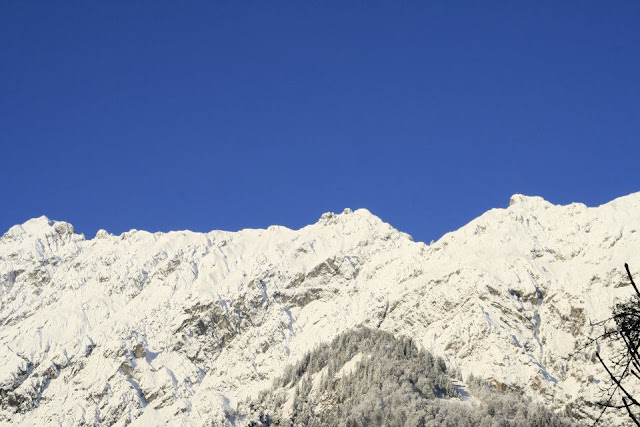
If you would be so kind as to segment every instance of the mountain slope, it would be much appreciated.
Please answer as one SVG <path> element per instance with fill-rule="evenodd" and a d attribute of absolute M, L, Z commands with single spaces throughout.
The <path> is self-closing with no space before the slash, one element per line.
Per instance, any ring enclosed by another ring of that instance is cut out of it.
<path fill-rule="evenodd" d="M 494 209 L 430 245 L 415 241 L 364 210 L 323 215 L 317 223 L 295 231 L 275 226 L 265 230 L 153 233 L 133 230 L 116 237 L 101 230 L 93 240 L 74 233 L 72 225 L 41 217 L 11 228 L 0 240 L 0 423 L 112 424 L 160 424 L 172 419 L 195 426 L 222 420 L 237 401 L 268 387 L 286 364 L 295 362 L 307 351 L 360 324 L 412 338 L 419 347 L 441 356 L 466 377 L 472 373 L 503 387 L 521 391 L 555 410 L 567 410 L 576 417 L 591 417 L 596 410 L 588 403 L 598 398 L 598 381 L 605 379 L 590 349 L 576 351 L 592 332 L 590 323 L 607 317 L 614 300 L 629 295 L 621 267 L 625 261 L 635 268 L 640 239 L 640 196 L 638 192 L 593 209 L 580 204 L 557 207 L 537 197 L 513 196 L 508 209 Z"/>

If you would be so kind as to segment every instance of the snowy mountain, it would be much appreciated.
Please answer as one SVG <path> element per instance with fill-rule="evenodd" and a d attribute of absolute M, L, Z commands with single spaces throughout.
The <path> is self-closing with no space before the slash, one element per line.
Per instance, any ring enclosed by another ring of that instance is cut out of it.
<path fill-rule="evenodd" d="M 580 204 L 556 206 L 538 197 L 513 196 L 507 209 L 493 209 L 430 245 L 414 241 L 364 209 L 324 214 L 318 222 L 296 231 L 274 225 L 265 230 L 152 233 L 134 230 L 115 236 L 101 229 L 92 240 L 76 233 L 70 224 L 39 217 L 13 227 L 0 238 L 0 424 L 118 425 L 203 424 L 222 423 L 240 400 L 255 396 L 308 350 L 360 325 L 409 337 L 421 348 L 442 357 L 465 378 L 471 374 L 492 381 L 496 386 L 520 392 L 556 411 L 565 411 L 577 420 L 595 415 L 600 382 L 606 380 L 591 348 L 580 349 L 593 332 L 590 323 L 609 317 L 614 302 L 631 294 L 622 266 L 627 261 L 635 274 L 640 267 L 640 192 L 592 209 Z"/>

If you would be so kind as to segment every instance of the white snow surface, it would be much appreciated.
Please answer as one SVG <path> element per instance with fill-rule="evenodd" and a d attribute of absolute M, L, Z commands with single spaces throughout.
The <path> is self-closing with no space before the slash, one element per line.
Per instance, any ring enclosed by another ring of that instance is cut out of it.
<path fill-rule="evenodd" d="M 239 400 L 255 395 L 307 351 L 348 329 L 363 325 L 407 336 L 462 371 L 523 392 L 557 411 L 568 406 L 573 413 L 591 415 L 598 410 L 587 403 L 598 398 L 598 382 L 607 379 L 593 355 L 595 348 L 579 349 L 593 332 L 589 323 L 608 317 L 613 303 L 632 295 L 622 266 L 628 261 L 634 273 L 640 269 L 640 192 L 592 209 L 580 204 L 556 206 L 538 197 L 512 196 L 508 208 L 491 210 L 431 245 L 414 241 L 364 209 L 324 214 L 317 223 L 295 231 L 277 225 L 264 230 L 153 233 L 133 230 L 117 236 L 101 230 L 92 240 L 76 233 L 70 224 L 39 217 L 13 227 L 0 239 L 0 424 L 13 425 L 220 425 Z"/>

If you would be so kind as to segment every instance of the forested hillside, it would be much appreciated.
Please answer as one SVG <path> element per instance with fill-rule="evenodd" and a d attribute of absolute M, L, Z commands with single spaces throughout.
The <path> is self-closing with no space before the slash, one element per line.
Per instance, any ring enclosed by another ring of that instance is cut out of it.
<path fill-rule="evenodd" d="M 470 377 L 465 388 L 457 372 L 448 369 L 443 359 L 418 348 L 412 340 L 404 337 L 398 338 L 389 333 L 369 328 L 359 328 L 341 334 L 328 344 L 323 344 L 305 355 L 299 363 L 287 367 L 283 376 L 274 381 L 272 389 L 261 393 L 258 399 L 251 400 L 240 406 L 240 412 L 228 414 L 230 421 L 257 426 L 299 425 L 304 426 L 503 426 L 567 426 L 572 425 L 565 417 L 552 413 L 518 393 L 499 390 L 485 382 Z"/>

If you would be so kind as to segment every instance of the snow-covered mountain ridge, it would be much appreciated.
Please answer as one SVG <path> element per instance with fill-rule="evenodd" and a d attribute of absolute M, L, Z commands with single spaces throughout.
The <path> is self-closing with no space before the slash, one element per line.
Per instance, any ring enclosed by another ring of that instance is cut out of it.
<path fill-rule="evenodd" d="M 598 381 L 605 379 L 590 349 L 572 354 L 591 333 L 590 323 L 607 317 L 615 300 L 631 294 L 621 267 L 628 261 L 634 273 L 640 268 L 640 192 L 592 209 L 580 204 L 555 206 L 538 197 L 513 196 L 507 209 L 493 209 L 430 245 L 415 241 L 363 209 L 323 215 L 317 223 L 295 231 L 277 225 L 264 230 L 152 233 L 134 230 L 115 236 L 101 230 L 91 241 L 75 233 L 71 225 L 41 217 L 11 228 L 0 240 L 0 424 L 164 424 L 204 425 L 223 420 L 225 411 L 243 397 L 255 395 L 307 350 L 361 324 L 409 337 L 463 372 L 494 380 L 498 385 L 522 391 L 556 409 L 585 416 L 596 411 L 587 404 L 597 396 Z"/>

